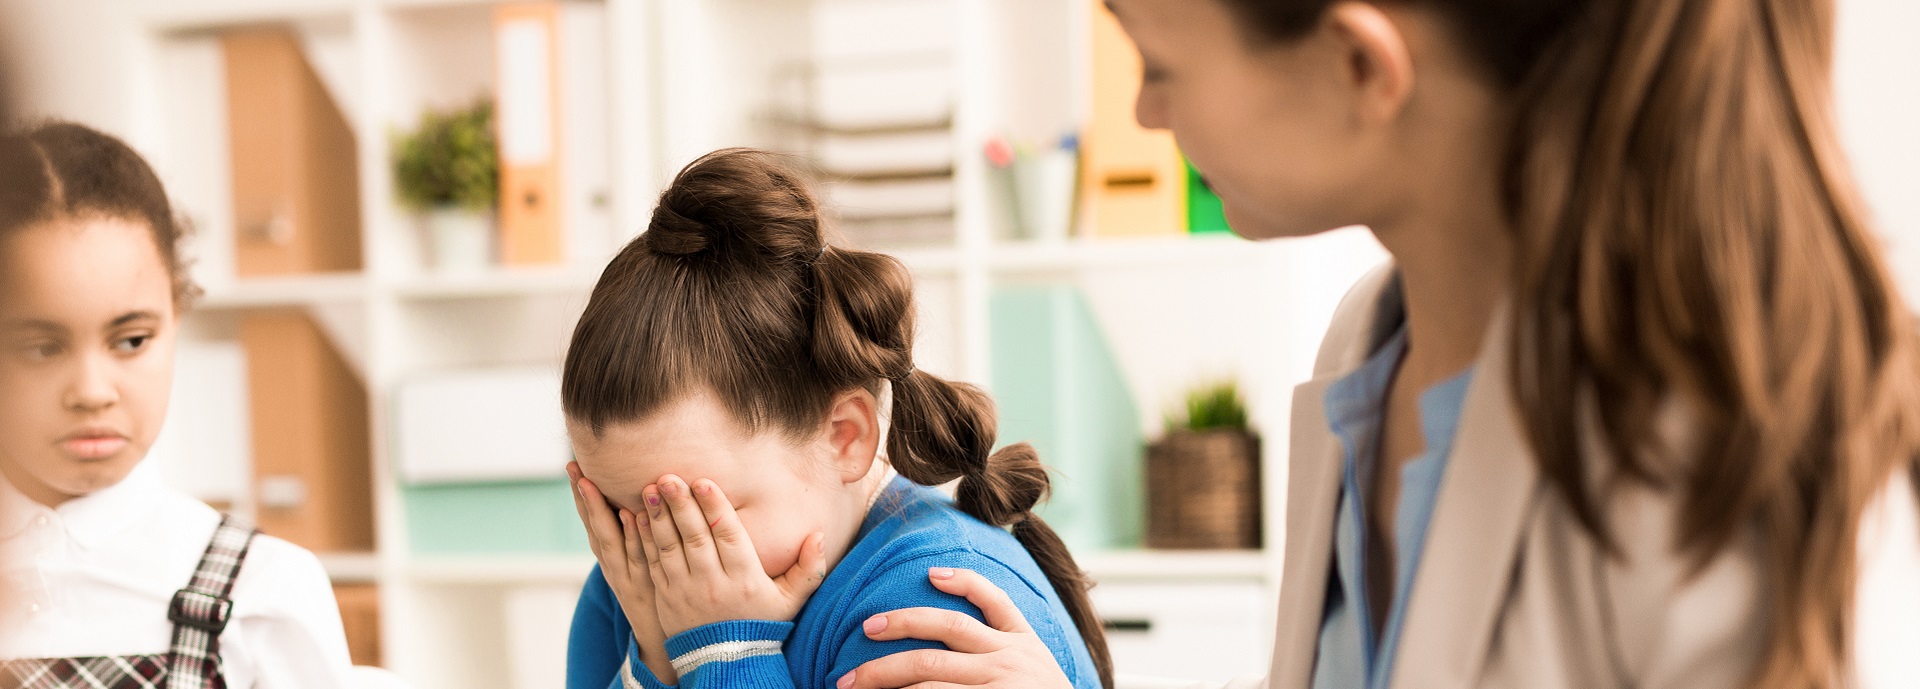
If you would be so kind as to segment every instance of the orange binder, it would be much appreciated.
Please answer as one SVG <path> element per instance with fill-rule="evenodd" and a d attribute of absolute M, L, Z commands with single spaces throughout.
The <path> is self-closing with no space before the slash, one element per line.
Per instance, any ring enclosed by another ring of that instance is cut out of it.
<path fill-rule="evenodd" d="M 299 310 L 249 312 L 240 323 L 240 340 L 246 351 L 258 524 L 266 532 L 318 552 L 366 552 L 374 548 L 368 399 L 365 387 L 332 348 L 320 327 Z"/>
<path fill-rule="evenodd" d="M 566 253 L 562 240 L 560 180 L 561 165 L 558 46 L 560 9 L 554 1 L 503 5 L 495 9 L 496 108 L 500 151 L 500 262 L 509 265 L 547 264 L 563 262 Z"/>
<path fill-rule="evenodd" d="M 381 666 L 381 644 L 378 587 L 373 584 L 341 584 L 333 586 L 348 645 L 351 661 L 355 666 Z"/>
<path fill-rule="evenodd" d="M 303 55 L 297 36 L 283 28 L 238 29 L 223 35 L 236 243 L 235 272 L 241 276 L 357 270 L 361 267 L 361 217 L 356 146 L 351 126 Z"/>
<path fill-rule="evenodd" d="M 1177 235 L 1184 232 L 1184 166 L 1171 133 L 1141 129 L 1134 115 L 1142 68 L 1140 57 L 1115 18 L 1099 0 L 1094 0 L 1092 35 L 1092 113 L 1083 142 L 1084 191 L 1091 218 L 1090 231 L 1097 236 Z"/>

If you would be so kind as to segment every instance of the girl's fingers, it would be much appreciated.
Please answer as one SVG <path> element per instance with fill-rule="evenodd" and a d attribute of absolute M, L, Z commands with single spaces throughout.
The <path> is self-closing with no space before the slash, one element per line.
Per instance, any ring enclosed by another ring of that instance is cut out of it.
<path fill-rule="evenodd" d="M 580 481 L 582 477 L 578 472 L 577 466 L 573 463 L 569 463 L 568 468 L 570 490 L 579 520 L 585 528 L 591 529 L 589 518 L 581 491 Z M 590 537 L 590 545 L 594 545 L 596 555 L 599 549 Z"/>
<path fill-rule="evenodd" d="M 851 682 L 846 675 L 837 679 L 836 686 L 840 689 L 891 689 L 937 682 L 971 685 L 985 684 L 994 678 L 986 657 L 943 650 L 919 649 L 896 653 L 867 662 L 849 673 Z"/>
<path fill-rule="evenodd" d="M 661 553 L 654 535 L 653 527 L 657 522 L 649 518 L 638 519 L 648 523 L 636 525 L 635 534 L 640 542 L 641 558 L 645 560 L 649 579 L 655 591 L 666 591 L 669 584 L 661 557 Z M 645 490 L 652 491 L 654 487 L 650 486 Z"/>
<path fill-rule="evenodd" d="M 688 576 L 690 570 L 680 534 L 664 500 L 662 485 L 648 485 L 643 494 L 647 509 L 653 548 L 658 558 L 650 556 L 650 561 L 656 561 L 667 585 L 676 585 Z"/>
<path fill-rule="evenodd" d="M 1031 627 L 1020 610 L 1003 590 L 982 576 L 972 570 L 934 567 L 929 570 L 930 582 L 938 589 L 946 593 L 963 597 L 980 610 L 990 626 L 1002 632 L 1021 633 L 1031 632 Z"/>
<path fill-rule="evenodd" d="M 721 578 L 727 573 L 720 561 L 707 518 L 700 505 L 694 500 L 688 485 L 677 476 L 670 474 L 661 478 L 659 485 L 662 498 L 671 516 L 669 520 L 677 527 L 680 546 L 690 573 L 706 577 Z"/>
<path fill-rule="evenodd" d="M 590 480 L 583 477 L 577 483 L 586 513 L 586 522 L 591 540 L 595 543 L 596 554 L 601 558 L 603 570 L 610 565 L 626 559 L 622 543 L 624 539 L 620 536 L 618 521 L 605 497 Z"/>
<path fill-rule="evenodd" d="M 863 631 L 868 638 L 877 641 L 912 639 L 941 642 L 953 651 L 970 654 L 983 654 L 997 651 L 1008 645 L 1003 633 L 989 627 L 973 617 L 957 611 L 937 608 L 910 608 L 872 616 L 863 622 Z"/>
<path fill-rule="evenodd" d="M 645 527 L 640 524 L 643 520 L 630 511 L 624 509 L 619 513 L 622 524 L 623 540 L 626 551 L 626 563 L 632 572 L 651 569 L 650 559 L 645 555 L 645 549 L 640 535 Z M 643 582 L 650 581 L 650 577 L 630 577 L 630 579 L 637 579 Z"/>
<path fill-rule="evenodd" d="M 692 490 L 696 502 L 704 514 L 704 518 L 709 525 L 721 565 L 729 576 L 739 578 L 756 574 L 765 575 L 751 541 L 732 506 L 717 485 L 712 480 L 702 479 L 693 483 Z M 802 558 L 803 563 L 807 550 L 803 545 Z"/>
<path fill-rule="evenodd" d="M 824 554 L 824 534 L 816 531 L 802 545 L 799 558 L 795 565 L 774 581 L 790 601 L 804 601 L 814 593 L 824 580 L 826 571 L 826 562 Z M 756 558 L 753 567 L 760 567 Z"/>

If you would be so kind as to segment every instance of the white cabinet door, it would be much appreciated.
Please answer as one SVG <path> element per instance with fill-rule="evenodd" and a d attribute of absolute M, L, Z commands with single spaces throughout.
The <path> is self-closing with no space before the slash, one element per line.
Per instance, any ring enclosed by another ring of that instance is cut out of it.
<path fill-rule="evenodd" d="M 1090 591 L 1096 609 L 1105 622 L 1116 673 L 1222 682 L 1232 678 L 1265 674 L 1270 658 L 1274 603 L 1261 584 L 1253 582 L 1127 582 L 1102 583 Z"/>

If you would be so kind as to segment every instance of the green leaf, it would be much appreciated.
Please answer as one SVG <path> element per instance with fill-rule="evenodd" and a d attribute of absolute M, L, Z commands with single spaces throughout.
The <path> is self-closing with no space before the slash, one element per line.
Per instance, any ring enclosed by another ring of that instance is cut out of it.
<path fill-rule="evenodd" d="M 451 112 L 426 111 L 414 132 L 395 135 L 393 146 L 395 192 L 402 205 L 417 211 L 449 207 L 458 207 L 475 211 L 489 211 L 497 205 L 499 186 L 498 153 L 492 101 L 483 97 L 467 108 Z"/>
<path fill-rule="evenodd" d="M 1218 429 L 1248 429 L 1248 417 L 1245 403 L 1235 382 L 1223 381 L 1202 386 L 1189 393 L 1185 407 L 1186 417 L 1183 424 L 1169 417 L 1168 423 L 1169 429 L 1183 429 L 1197 432 Z"/>

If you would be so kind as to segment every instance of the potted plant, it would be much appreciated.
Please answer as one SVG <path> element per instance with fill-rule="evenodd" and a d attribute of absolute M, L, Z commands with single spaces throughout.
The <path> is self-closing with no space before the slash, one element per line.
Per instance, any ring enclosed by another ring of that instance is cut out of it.
<path fill-rule="evenodd" d="M 421 215 L 435 267 L 442 270 L 465 271 L 480 270 L 492 262 L 493 219 L 499 192 L 499 174 L 492 102 L 484 98 L 466 109 L 450 112 L 429 111 L 423 114 L 417 130 L 395 137 L 393 158 L 396 192 L 401 205 Z"/>
<path fill-rule="evenodd" d="M 1148 546 L 1158 548 L 1203 549 L 1261 548 L 1259 439 L 1249 428 L 1245 403 L 1236 384 L 1230 381 L 1203 386 L 1188 394 L 1183 417 L 1169 417 L 1164 438 L 1149 445 L 1147 458 Z"/>

